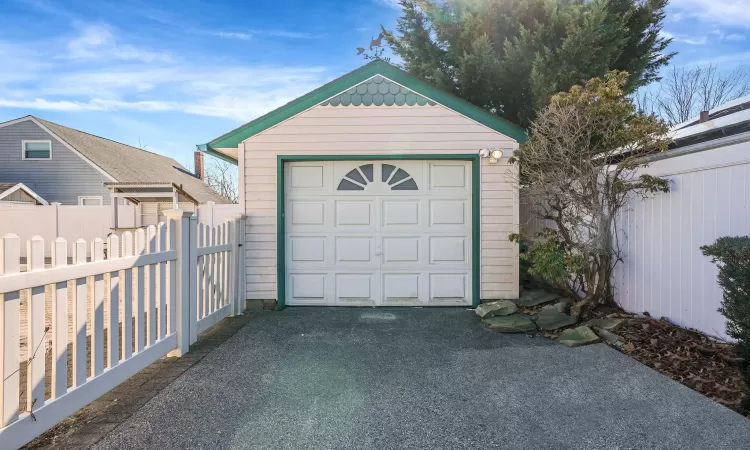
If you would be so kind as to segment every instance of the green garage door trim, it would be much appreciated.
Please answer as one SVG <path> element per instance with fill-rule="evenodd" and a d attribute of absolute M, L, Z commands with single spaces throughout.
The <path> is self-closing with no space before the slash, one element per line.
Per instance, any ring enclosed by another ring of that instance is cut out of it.
<path fill-rule="evenodd" d="M 277 155 L 277 234 L 276 238 L 277 252 L 277 309 L 285 309 L 286 291 L 285 204 L 285 187 L 284 164 L 288 162 L 323 161 L 389 160 L 449 160 L 472 161 L 472 259 L 471 263 L 472 303 L 475 308 L 480 302 L 480 276 L 481 272 L 480 261 L 480 160 L 478 155 L 464 154 L 435 154 L 433 155 L 323 155 L 301 156 Z"/>
<path fill-rule="evenodd" d="M 437 88 L 388 63 L 376 60 L 342 76 L 260 117 L 205 144 L 198 145 L 197 149 L 217 156 L 221 154 L 211 150 L 219 148 L 237 148 L 242 141 L 284 121 L 341 93 L 375 76 L 380 75 L 432 100 L 469 118 L 515 140 L 520 143 L 527 140 L 526 132 L 518 126 L 482 108 L 476 106 L 452 94 Z"/>

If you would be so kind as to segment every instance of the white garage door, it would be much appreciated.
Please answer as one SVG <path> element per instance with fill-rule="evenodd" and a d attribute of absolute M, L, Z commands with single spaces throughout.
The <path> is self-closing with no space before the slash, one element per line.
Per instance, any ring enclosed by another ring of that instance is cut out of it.
<path fill-rule="evenodd" d="M 462 161 L 354 161 L 298 162 L 285 164 L 286 305 L 340 305 L 427 306 L 470 305 L 472 297 L 471 268 L 471 163 Z"/>

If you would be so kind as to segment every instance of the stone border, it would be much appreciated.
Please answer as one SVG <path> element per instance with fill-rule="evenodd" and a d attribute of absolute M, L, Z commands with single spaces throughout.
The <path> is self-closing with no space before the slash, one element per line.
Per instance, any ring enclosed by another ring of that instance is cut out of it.
<path fill-rule="evenodd" d="M 63 421 L 22 448 L 26 449 L 69 448 L 87 448 L 95 444 L 113 430 L 130 418 L 133 414 L 191 367 L 195 365 L 249 322 L 251 315 L 246 315 L 227 317 L 201 334 L 197 343 L 190 347 L 190 351 L 181 358 L 173 357 L 162 358 Z"/>

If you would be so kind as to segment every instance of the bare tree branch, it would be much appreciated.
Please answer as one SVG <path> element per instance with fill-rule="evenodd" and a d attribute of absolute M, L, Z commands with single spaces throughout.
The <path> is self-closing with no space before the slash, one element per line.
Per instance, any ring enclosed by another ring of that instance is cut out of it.
<path fill-rule="evenodd" d="M 239 199 L 238 190 L 237 167 L 225 161 L 218 160 L 206 165 L 204 175 L 206 184 L 210 186 L 221 195 L 229 199 L 233 203 L 237 203 Z"/>
<path fill-rule="evenodd" d="M 707 66 L 685 67 L 673 67 L 662 79 L 659 90 L 655 95 L 656 110 L 660 116 L 671 124 L 682 123 L 698 115 L 702 111 L 708 111 L 722 104 L 746 95 L 750 94 L 750 75 L 743 65 L 727 72 L 720 72 L 716 65 L 711 64 Z"/>
<path fill-rule="evenodd" d="M 204 182 L 218 193 L 229 200 L 233 203 L 238 203 L 239 199 L 239 192 L 238 171 L 237 166 L 228 162 L 214 158 L 206 159 L 204 167 Z M 194 173 L 194 166 L 192 161 L 182 165 L 191 172 Z"/>

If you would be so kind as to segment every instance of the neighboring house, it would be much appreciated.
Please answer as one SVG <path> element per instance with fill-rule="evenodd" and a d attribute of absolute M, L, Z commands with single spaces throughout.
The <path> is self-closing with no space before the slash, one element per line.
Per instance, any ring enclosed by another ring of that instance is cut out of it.
<path fill-rule="evenodd" d="M 525 138 L 524 130 L 381 61 L 374 61 L 198 148 L 207 153 L 239 164 L 240 200 L 248 217 L 245 243 L 247 273 L 246 298 L 256 300 L 275 300 L 282 305 L 331 305 L 468 306 L 482 301 L 519 296 L 518 247 L 507 239 L 509 234 L 518 232 L 517 169 L 507 159 Z"/>
<path fill-rule="evenodd" d="M 38 205 L 48 205 L 47 201 L 41 197 L 28 187 L 22 183 L 6 182 L 0 182 L 0 203 L 7 203 Z"/>
<path fill-rule="evenodd" d="M 0 182 L 22 182 L 49 203 L 58 202 L 64 205 L 112 205 L 111 198 L 123 198 L 137 205 L 136 222 L 139 226 L 157 223 L 160 218 L 160 212 L 179 204 L 183 209 L 194 209 L 195 205 L 207 202 L 230 203 L 204 183 L 201 179 L 170 158 L 93 135 L 32 116 L 28 116 L 0 124 Z"/>

